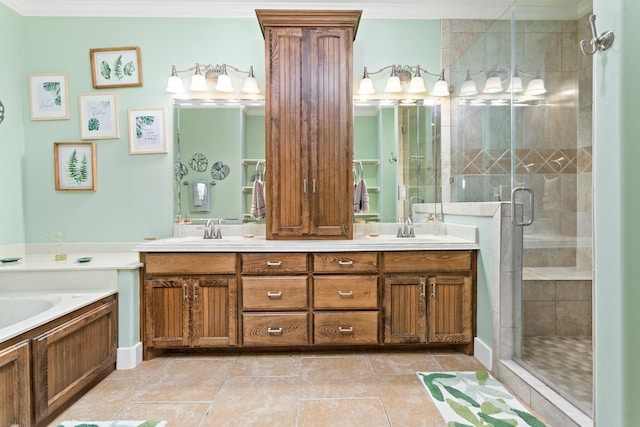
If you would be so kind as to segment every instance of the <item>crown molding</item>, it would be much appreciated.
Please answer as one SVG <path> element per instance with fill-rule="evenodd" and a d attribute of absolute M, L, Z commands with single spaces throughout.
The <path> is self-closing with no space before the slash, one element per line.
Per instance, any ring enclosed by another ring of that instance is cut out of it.
<path fill-rule="evenodd" d="M 497 19 L 506 13 L 512 4 L 511 0 L 429 0 L 354 0 L 347 2 L 323 0 L 308 2 L 297 0 L 283 0 L 274 2 L 235 0 L 187 0 L 183 1 L 169 0 L 0 0 L 4 4 L 22 16 L 91 17 L 222 18 L 256 18 L 255 9 L 317 9 L 362 10 L 362 18 L 369 19 Z M 580 11 L 591 9 L 591 0 L 525 0 L 516 4 L 517 19 L 574 19 L 585 14 Z"/>

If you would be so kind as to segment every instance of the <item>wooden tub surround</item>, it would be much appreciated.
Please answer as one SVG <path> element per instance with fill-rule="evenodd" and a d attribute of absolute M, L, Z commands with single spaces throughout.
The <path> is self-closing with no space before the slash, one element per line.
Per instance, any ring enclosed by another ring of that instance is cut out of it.
<path fill-rule="evenodd" d="M 245 253 L 241 252 L 141 252 L 141 321 L 144 360 L 169 351 L 248 351 L 285 350 L 290 351 L 412 347 L 425 348 L 447 345 L 472 355 L 476 323 L 476 249 L 468 250 L 439 250 Z"/>

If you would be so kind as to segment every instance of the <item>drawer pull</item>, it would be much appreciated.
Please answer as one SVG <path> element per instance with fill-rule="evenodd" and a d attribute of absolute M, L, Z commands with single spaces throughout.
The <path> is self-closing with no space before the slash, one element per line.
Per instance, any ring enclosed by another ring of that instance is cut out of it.
<path fill-rule="evenodd" d="M 186 292 L 187 285 L 185 285 L 187 284 L 183 285 L 182 289 L 183 293 L 183 300 L 187 300 L 187 296 Z"/>
<path fill-rule="evenodd" d="M 339 327 L 338 330 L 340 333 L 351 334 L 354 332 L 354 328 L 352 327 L 347 328 Z"/>
<path fill-rule="evenodd" d="M 347 291 L 349 292 L 341 291 L 339 290 L 338 292 L 339 296 L 344 297 L 352 297 L 353 295 L 353 291 Z"/>
<path fill-rule="evenodd" d="M 347 266 L 352 265 L 354 264 L 353 260 L 346 261 L 338 260 L 338 264 L 342 266 Z"/>
<path fill-rule="evenodd" d="M 267 261 L 267 266 L 273 266 L 278 267 L 282 265 L 282 261 L 276 261 L 278 262 L 271 261 Z"/>
<path fill-rule="evenodd" d="M 272 298 L 278 298 L 282 297 L 282 291 L 278 292 L 272 292 L 268 291 L 267 293 L 267 297 Z"/>
<path fill-rule="evenodd" d="M 282 327 L 278 328 L 273 328 L 269 327 L 267 331 L 268 333 L 268 334 L 272 335 L 276 334 L 280 334 L 283 332 L 283 328 Z"/>

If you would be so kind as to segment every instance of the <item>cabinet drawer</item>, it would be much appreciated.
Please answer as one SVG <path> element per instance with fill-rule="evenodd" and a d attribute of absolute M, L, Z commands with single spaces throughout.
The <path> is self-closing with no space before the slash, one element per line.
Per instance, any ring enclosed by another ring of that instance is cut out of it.
<path fill-rule="evenodd" d="M 242 254 L 242 273 L 267 274 L 280 274 L 303 273 L 307 272 L 307 258 L 305 253 L 264 253 L 254 253 L 250 254 Z"/>
<path fill-rule="evenodd" d="M 378 305 L 378 280 L 377 276 L 369 275 L 365 276 L 361 275 L 342 275 L 338 276 L 314 276 L 313 282 L 314 308 L 342 309 L 345 308 L 364 308 L 377 309 Z"/>
<path fill-rule="evenodd" d="M 307 306 L 308 295 L 307 290 L 307 280 L 306 276 L 287 276 L 283 277 L 275 276 L 267 277 L 243 277 L 242 282 L 242 293 L 243 309 L 266 310 L 278 310 L 285 309 L 290 310 L 301 309 L 305 309 Z"/>
<path fill-rule="evenodd" d="M 243 313 L 243 342 L 244 346 L 275 346 L 306 345 L 309 343 L 308 336 L 308 313 L 280 313 L 276 314 L 262 313 Z"/>
<path fill-rule="evenodd" d="M 377 273 L 378 269 L 378 258 L 377 253 L 369 253 L 348 252 L 344 253 L 319 253 L 313 254 L 314 269 L 314 273 Z"/>
<path fill-rule="evenodd" d="M 145 270 L 147 274 L 236 274 L 236 254 L 232 253 L 146 253 L 144 257 Z"/>
<path fill-rule="evenodd" d="M 318 345 L 335 344 L 376 344 L 378 341 L 378 311 L 369 311 L 367 312 L 326 312 L 314 313 L 314 343 Z"/>
<path fill-rule="evenodd" d="M 402 251 L 398 252 L 385 252 L 383 255 L 383 269 L 385 273 L 392 272 L 420 272 L 418 273 L 432 272 L 468 271 L 472 269 L 472 251 Z"/>

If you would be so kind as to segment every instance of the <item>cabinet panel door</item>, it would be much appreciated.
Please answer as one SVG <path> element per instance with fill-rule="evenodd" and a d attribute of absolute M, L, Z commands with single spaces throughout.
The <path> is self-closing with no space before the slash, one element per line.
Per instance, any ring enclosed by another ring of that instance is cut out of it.
<path fill-rule="evenodd" d="M 189 332 L 189 308 L 189 283 L 185 280 L 174 280 L 170 279 L 162 280 L 157 279 L 146 282 L 145 308 L 146 342 L 156 348 L 179 347 L 188 346 L 190 341 Z"/>
<path fill-rule="evenodd" d="M 266 174 L 267 238 L 305 235 L 309 233 L 309 210 L 308 193 L 310 186 L 308 179 L 309 159 L 307 108 L 309 103 L 307 90 L 303 83 L 307 78 L 307 71 L 303 59 L 303 45 L 302 30 L 298 28 L 270 28 L 265 34 L 266 38 L 267 54 L 266 62 L 267 67 L 266 115 L 268 122 L 266 128 L 266 157 L 267 165 Z"/>
<path fill-rule="evenodd" d="M 5 426 L 25 426 L 32 425 L 31 416 L 30 366 L 29 341 L 24 341 L 0 351 L 0 409 L 0 425 Z"/>
<path fill-rule="evenodd" d="M 236 294 L 236 279 L 201 279 L 193 281 L 191 285 L 192 310 L 192 345 L 201 347 L 232 346 L 236 344 Z"/>
<path fill-rule="evenodd" d="M 353 151 L 352 84 L 352 46 L 353 30 L 345 28 L 308 29 L 309 45 L 308 55 L 309 81 L 309 105 L 310 111 L 309 136 L 311 159 L 311 202 L 312 220 L 311 233 L 318 236 L 338 236 L 351 238 L 353 217 L 353 173 L 352 169 Z"/>
<path fill-rule="evenodd" d="M 472 305 L 472 277 L 452 275 L 440 275 L 429 278 L 428 288 L 429 312 L 429 342 L 440 343 L 470 343 L 473 338 L 473 320 L 474 313 Z"/>
<path fill-rule="evenodd" d="M 426 299 L 425 295 L 426 283 L 426 277 L 412 276 L 405 276 L 385 277 L 384 316 L 385 330 L 384 339 L 385 343 L 426 343 Z"/>

